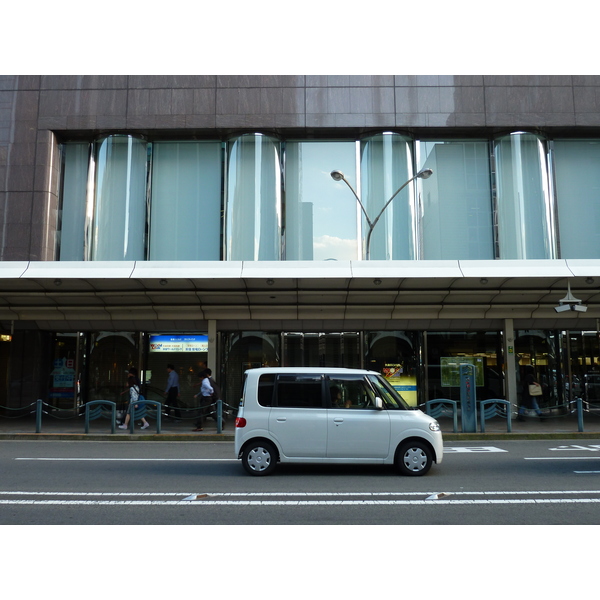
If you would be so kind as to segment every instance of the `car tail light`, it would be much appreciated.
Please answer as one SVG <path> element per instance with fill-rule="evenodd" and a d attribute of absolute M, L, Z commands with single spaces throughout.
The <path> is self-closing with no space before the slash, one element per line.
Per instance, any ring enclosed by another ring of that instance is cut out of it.
<path fill-rule="evenodd" d="M 247 423 L 245 418 L 241 417 L 237 417 L 236 420 L 235 424 L 236 428 L 241 428 L 245 427 Z"/>

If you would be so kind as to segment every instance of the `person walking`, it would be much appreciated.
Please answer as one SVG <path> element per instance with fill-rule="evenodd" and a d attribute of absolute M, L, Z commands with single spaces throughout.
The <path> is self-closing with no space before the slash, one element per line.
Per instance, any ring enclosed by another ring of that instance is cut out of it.
<path fill-rule="evenodd" d="M 525 374 L 522 381 L 522 387 L 521 404 L 518 411 L 517 419 L 524 422 L 525 418 L 526 410 L 534 410 L 541 421 L 544 420 L 544 416 L 537 402 L 537 396 L 541 396 L 542 392 L 541 386 L 535 377 L 534 367 L 528 364 L 525 368 Z"/>
<path fill-rule="evenodd" d="M 167 367 L 168 378 L 166 388 L 164 394 L 166 396 L 167 416 L 170 416 L 172 410 L 175 417 L 180 419 L 181 415 L 179 407 L 178 399 L 180 395 L 179 388 L 179 377 L 173 364 L 168 364 Z"/>
<path fill-rule="evenodd" d="M 200 416 L 193 431 L 203 431 L 204 419 L 204 413 L 213 401 L 214 389 L 211 385 L 208 369 L 199 373 L 199 377 L 201 381 L 201 387 L 199 393 L 194 396 L 196 398 L 200 397 Z"/>
<path fill-rule="evenodd" d="M 131 367 L 128 372 L 127 389 L 120 394 L 122 395 L 128 391 L 129 393 L 129 402 L 124 422 L 118 426 L 121 429 L 128 429 L 130 421 L 133 417 L 135 409 L 139 405 L 137 404 L 140 394 L 141 386 L 136 367 Z M 141 429 L 145 429 L 149 427 L 148 421 L 144 418 L 141 418 L 142 424 Z"/>

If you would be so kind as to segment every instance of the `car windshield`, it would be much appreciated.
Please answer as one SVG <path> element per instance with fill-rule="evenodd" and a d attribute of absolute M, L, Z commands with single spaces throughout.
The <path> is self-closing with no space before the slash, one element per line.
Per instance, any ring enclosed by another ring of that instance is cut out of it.
<path fill-rule="evenodd" d="M 367 378 L 375 390 L 375 394 L 381 398 L 386 408 L 390 409 L 409 410 L 410 408 L 408 405 L 400 395 L 382 376 L 376 375 L 368 375 Z"/>

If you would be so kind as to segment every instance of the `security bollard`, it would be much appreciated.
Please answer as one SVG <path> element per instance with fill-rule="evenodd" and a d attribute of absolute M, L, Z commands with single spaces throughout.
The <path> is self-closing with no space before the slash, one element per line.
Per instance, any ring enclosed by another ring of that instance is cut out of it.
<path fill-rule="evenodd" d="M 578 429 L 579 433 L 584 431 L 583 420 L 583 402 L 581 397 L 577 397 L 576 400 L 577 409 Z"/>
<path fill-rule="evenodd" d="M 38 399 L 36 403 L 36 433 L 40 433 L 41 431 L 42 415 L 43 401 L 42 399 Z"/>
<path fill-rule="evenodd" d="M 217 399 L 216 404 L 216 408 L 217 428 L 217 432 L 218 434 L 222 433 L 222 416 L 223 412 L 222 401 L 221 399 Z"/>

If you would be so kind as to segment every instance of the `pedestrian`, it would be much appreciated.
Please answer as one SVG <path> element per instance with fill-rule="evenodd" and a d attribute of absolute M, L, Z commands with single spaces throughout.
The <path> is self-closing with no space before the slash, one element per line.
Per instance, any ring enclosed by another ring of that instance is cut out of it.
<path fill-rule="evenodd" d="M 126 415 L 123 424 L 119 425 L 119 429 L 127 429 L 129 425 L 130 421 L 133 417 L 135 409 L 140 405 L 135 403 L 137 403 L 140 395 L 141 386 L 136 367 L 131 367 L 128 372 L 127 388 L 121 394 L 129 393 L 129 402 Z M 144 418 L 141 418 L 142 424 L 141 429 L 145 429 L 149 427 L 148 421 Z"/>
<path fill-rule="evenodd" d="M 172 408 L 175 417 L 179 418 L 181 417 L 181 413 L 179 409 L 178 399 L 180 395 L 179 390 L 179 377 L 173 364 L 168 364 L 167 367 L 168 378 L 166 388 L 164 394 L 166 397 L 166 408 L 167 416 L 170 416 Z"/>
<path fill-rule="evenodd" d="M 194 396 L 196 398 L 200 397 L 200 416 L 193 431 L 203 431 L 204 419 L 204 413 L 213 401 L 214 389 L 210 382 L 210 377 L 207 370 L 203 370 L 198 375 L 201 381 L 201 387 L 199 393 Z"/>
<path fill-rule="evenodd" d="M 541 421 L 544 420 L 544 416 L 538 405 L 537 396 L 541 395 L 542 390 L 541 386 L 535 377 L 535 373 L 533 368 L 530 364 L 525 367 L 525 373 L 522 382 L 521 404 L 518 411 L 517 419 L 524 422 L 526 410 L 534 410 Z"/>

